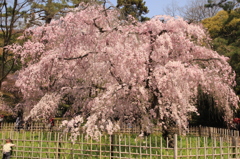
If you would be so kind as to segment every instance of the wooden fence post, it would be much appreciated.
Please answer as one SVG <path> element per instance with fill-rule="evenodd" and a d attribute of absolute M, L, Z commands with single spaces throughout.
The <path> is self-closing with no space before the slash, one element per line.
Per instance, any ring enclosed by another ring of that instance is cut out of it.
<path fill-rule="evenodd" d="M 208 134 L 209 138 L 213 137 L 213 129 L 214 128 L 210 127 L 208 129 Z"/>
<path fill-rule="evenodd" d="M 202 128 L 200 124 L 199 127 L 199 135 L 201 138 L 202 135 L 201 133 L 202 129 L 201 131 Z"/>
<path fill-rule="evenodd" d="M 61 136 L 58 132 L 57 141 L 57 157 L 56 155 L 57 159 L 60 158 L 61 158 L 61 143 L 62 139 L 61 141 L 62 137 L 62 134 Z"/>
<path fill-rule="evenodd" d="M 74 159 L 74 144 L 75 143 L 71 142 L 71 159 Z M 91 151 L 92 153 L 92 148 Z"/>
<path fill-rule="evenodd" d="M 110 159 L 115 158 L 113 157 L 114 155 L 114 151 L 113 153 L 114 149 L 114 134 L 110 135 Z"/>
<path fill-rule="evenodd" d="M 232 136 L 232 143 L 233 149 L 232 147 L 233 154 L 232 158 L 237 158 L 237 148 L 238 142 L 238 138 L 234 136 Z"/>
<path fill-rule="evenodd" d="M 177 154 L 178 150 L 177 139 L 177 134 L 174 134 L 174 159 L 177 159 L 178 157 L 178 152 Z"/>
<path fill-rule="evenodd" d="M 100 143 L 99 141 L 100 149 L 100 159 L 102 158 L 102 144 L 101 139 L 102 141 L 102 136 L 100 136 Z"/>

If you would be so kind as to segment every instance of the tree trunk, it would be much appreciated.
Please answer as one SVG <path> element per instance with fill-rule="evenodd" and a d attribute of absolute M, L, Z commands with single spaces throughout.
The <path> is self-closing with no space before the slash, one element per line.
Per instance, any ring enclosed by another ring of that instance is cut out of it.
<path fill-rule="evenodd" d="M 174 134 L 177 134 L 178 132 L 178 128 L 176 124 L 176 123 L 168 121 L 168 123 L 165 128 L 163 125 L 162 131 L 162 135 L 165 140 L 168 147 L 173 148 L 174 146 Z"/>

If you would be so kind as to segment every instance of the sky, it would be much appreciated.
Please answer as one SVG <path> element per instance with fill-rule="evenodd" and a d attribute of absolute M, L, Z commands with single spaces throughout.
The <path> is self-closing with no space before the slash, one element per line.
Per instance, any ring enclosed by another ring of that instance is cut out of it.
<path fill-rule="evenodd" d="M 148 6 L 149 13 L 144 16 L 146 16 L 150 18 L 151 18 L 156 15 L 161 15 L 165 14 L 164 12 L 164 8 L 165 8 L 173 3 L 175 3 L 180 7 L 181 7 L 187 4 L 188 0 L 145 0 L 146 4 L 147 8 Z M 115 5 L 117 4 L 117 0 L 108 0 L 111 2 Z"/>

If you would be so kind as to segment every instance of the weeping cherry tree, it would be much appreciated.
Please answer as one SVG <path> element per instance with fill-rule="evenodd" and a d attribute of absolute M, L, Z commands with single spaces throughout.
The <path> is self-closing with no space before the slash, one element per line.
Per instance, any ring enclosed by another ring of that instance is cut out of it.
<path fill-rule="evenodd" d="M 183 130 L 187 130 L 189 115 L 198 112 L 196 107 L 199 90 L 213 97 L 216 108 L 223 112 L 226 123 L 230 123 L 233 115 L 233 110 L 238 107 L 238 98 L 232 89 L 235 84 L 235 74 L 227 62 L 228 58 L 220 55 L 211 49 L 208 36 L 201 26 L 194 24 L 189 24 L 181 18 L 174 18 L 166 16 L 156 16 L 150 20 L 143 23 L 137 21 L 133 18 L 128 18 L 128 21 L 120 20 L 118 11 L 114 9 L 107 9 L 99 5 L 82 6 L 58 20 L 53 20 L 50 24 L 39 27 L 27 29 L 23 37 L 29 40 L 22 45 L 13 45 L 7 48 L 12 50 L 16 56 L 21 58 L 23 69 L 19 71 L 16 85 L 21 91 L 25 102 L 34 103 L 28 116 L 36 120 L 56 115 L 59 106 L 65 102 L 71 103 L 64 116 L 73 117 L 69 122 L 81 123 L 87 135 L 97 139 L 105 131 L 111 134 L 119 130 L 122 123 L 132 123 L 140 125 L 143 132 L 151 133 L 154 125 L 162 126 L 163 130 L 167 130 L 175 124 Z"/>

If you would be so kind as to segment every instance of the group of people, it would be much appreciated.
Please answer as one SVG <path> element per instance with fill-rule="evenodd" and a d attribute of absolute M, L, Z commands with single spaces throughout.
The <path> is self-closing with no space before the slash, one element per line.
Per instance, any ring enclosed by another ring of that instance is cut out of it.
<path fill-rule="evenodd" d="M 19 118 L 18 116 L 15 122 L 15 130 L 20 131 L 20 129 L 24 129 L 27 130 L 31 129 L 31 127 L 32 121 L 30 119 L 25 121 L 19 116 Z M 55 124 L 54 118 L 50 118 L 47 125 L 47 130 L 48 128 L 51 132 Z"/>
<path fill-rule="evenodd" d="M 24 121 L 21 116 L 18 116 L 16 119 L 14 129 L 18 131 L 20 131 L 20 129 L 22 129 L 29 130 L 31 127 L 32 122 L 31 119 L 26 120 Z M 55 124 L 54 118 L 49 118 L 47 126 L 48 129 L 52 131 L 53 128 Z M 4 115 L 2 114 L 0 114 L 0 128 L 1 130 L 4 119 Z"/>

